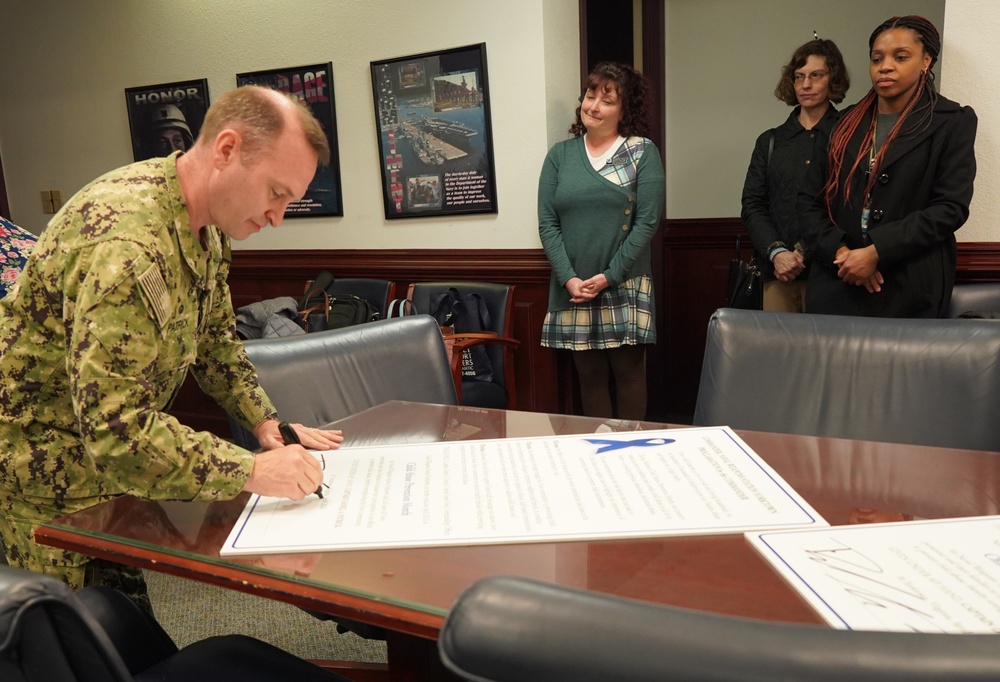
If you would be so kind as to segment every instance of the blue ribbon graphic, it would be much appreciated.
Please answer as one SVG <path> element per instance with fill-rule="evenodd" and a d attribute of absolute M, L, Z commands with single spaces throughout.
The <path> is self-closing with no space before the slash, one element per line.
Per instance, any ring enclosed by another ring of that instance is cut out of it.
<path fill-rule="evenodd" d="M 584 439 L 589 443 L 600 446 L 596 454 L 601 454 L 615 450 L 623 449 L 633 447 L 650 447 L 669 444 L 675 442 L 675 439 L 657 438 L 643 438 L 645 439 L 625 440 L 591 439 Z"/>

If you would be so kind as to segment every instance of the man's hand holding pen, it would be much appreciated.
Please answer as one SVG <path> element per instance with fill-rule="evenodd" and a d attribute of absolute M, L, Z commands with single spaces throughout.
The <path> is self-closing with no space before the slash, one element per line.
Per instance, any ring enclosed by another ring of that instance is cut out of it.
<path fill-rule="evenodd" d="M 279 424 L 279 431 L 286 445 L 297 444 L 302 444 L 294 428 L 289 422 L 281 421 Z M 321 500 L 323 497 L 322 487 L 326 484 L 322 480 L 322 472 L 320 484 L 316 488 L 315 493 Z"/>
<path fill-rule="evenodd" d="M 280 423 L 276 420 L 267 420 L 254 428 L 254 433 L 264 450 L 256 455 L 253 469 L 244 490 L 262 495 L 299 500 L 311 494 L 317 494 L 322 498 L 323 473 L 321 465 L 306 449 L 321 450 L 336 449 L 343 440 L 342 432 L 300 427 L 296 428 L 286 422 Z"/>

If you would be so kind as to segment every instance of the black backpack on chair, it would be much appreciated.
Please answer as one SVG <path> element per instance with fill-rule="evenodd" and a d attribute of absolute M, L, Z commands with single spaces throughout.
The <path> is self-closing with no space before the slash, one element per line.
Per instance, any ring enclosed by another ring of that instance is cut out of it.
<path fill-rule="evenodd" d="M 489 332 L 492 328 L 490 315 L 482 296 L 477 293 L 461 293 L 453 287 L 432 298 L 430 313 L 442 328 L 453 328 L 455 334 Z M 477 346 L 463 350 L 462 376 L 464 380 L 471 380 L 493 382 L 493 367 L 485 347 Z"/>
<path fill-rule="evenodd" d="M 298 322 L 308 333 L 352 326 L 381 319 L 380 311 L 369 302 L 356 296 L 343 294 L 332 295 L 330 291 L 334 282 L 334 276 L 328 271 L 323 271 L 313 280 L 307 284 L 305 294 L 298 301 Z"/>
<path fill-rule="evenodd" d="M 335 329 L 375 321 L 381 319 L 381 315 L 375 306 L 362 298 L 351 295 L 341 294 L 329 299 L 328 315 L 326 329 Z"/>

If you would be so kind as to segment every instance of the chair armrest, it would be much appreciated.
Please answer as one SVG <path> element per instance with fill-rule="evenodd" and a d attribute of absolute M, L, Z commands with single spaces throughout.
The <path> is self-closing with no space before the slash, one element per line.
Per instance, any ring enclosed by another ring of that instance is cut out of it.
<path fill-rule="evenodd" d="M 175 654 L 179 649 L 157 621 L 143 611 L 122 592 L 106 586 L 89 586 L 76 592 L 76 596 L 83 607 L 103 629 L 130 671 L 136 674 Z"/>
<path fill-rule="evenodd" d="M 446 338 L 454 341 L 454 348 L 460 350 L 476 346 L 490 344 L 498 344 L 513 349 L 518 348 L 520 344 L 519 340 L 508 337 L 504 337 L 491 333 L 485 332 L 483 333 L 458 333 L 447 335 Z"/>
<path fill-rule="evenodd" d="M 573 590 L 528 579 L 494 576 L 477 582 L 461 594 L 450 611 L 439 636 L 439 652 L 444 665 L 464 679 L 488 679 L 495 682 L 535 679 L 551 682 L 590 680 L 629 680 L 635 682 L 650 682 L 671 679 L 655 661 L 676 654 L 660 649 L 661 625 L 642 612 L 652 606 L 624 600 L 615 603 L 596 593 Z"/>
<path fill-rule="evenodd" d="M 452 344 L 450 355 L 450 366 L 459 404 L 461 404 L 462 396 L 462 356 L 465 349 L 488 344 L 494 344 L 502 346 L 507 356 L 504 363 L 505 372 L 504 385 L 510 396 L 514 394 L 513 363 L 508 354 L 520 346 L 520 341 L 513 338 L 500 336 L 493 332 L 471 332 L 467 333 L 449 333 L 444 335 L 445 342 Z M 513 406 L 509 399 L 508 405 Z"/>

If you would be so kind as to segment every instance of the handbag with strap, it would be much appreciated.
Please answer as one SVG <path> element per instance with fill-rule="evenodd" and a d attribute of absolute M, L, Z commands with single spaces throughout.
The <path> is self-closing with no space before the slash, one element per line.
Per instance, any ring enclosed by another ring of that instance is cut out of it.
<path fill-rule="evenodd" d="M 730 261 L 728 274 L 727 293 L 727 307 L 755 310 L 763 309 L 763 282 L 752 255 L 749 263 L 742 260 L 740 256 L 741 237 L 737 236 L 735 257 Z"/>
<path fill-rule="evenodd" d="M 366 300 L 354 295 L 346 294 L 339 294 L 330 298 L 328 308 L 327 329 L 336 329 L 379 320 L 381 315 L 377 308 Z"/>
<path fill-rule="evenodd" d="M 386 319 L 390 319 L 416 315 L 420 314 L 416 307 L 410 299 L 404 298 L 397 298 L 389 302 L 386 313 Z M 456 340 L 456 332 L 454 326 L 446 325 L 442 325 L 439 321 L 439 326 L 444 343 L 447 358 L 449 366 L 451 365 L 454 351 L 454 347 Z"/>
<path fill-rule="evenodd" d="M 324 294 L 328 297 L 333 293 L 330 289 L 334 283 L 335 279 L 333 274 L 328 271 L 323 271 L 318 274 L 316 278 L 307 282 L 305 288 L 303 296 L 297 301 L 297 307 L 300 313 L 305 310 L 317 306 L 326 301 Z"/>
<path fill-rule="evenodd" d="M 367 301 L 356 296 L 343 294 L 336 296 L 331 296 L 323 291 L 309 295 L 319 302 L 298 312 L 298 322 L 306 332 L 314 332 L 347 327 L 381 319 L 381 315 L 377 308 Z"/>
<path fill-rule="evenodd" d="M 389 302 L 386 311 L 386 319 L 396 318 L 415 315 L 419 313 L 410 299 L 404 298 L 396 298 Z"/>
<path fill-rule="evenodd" d="M 331 291 L 335 281 L 334 275 L 328 271 L 321 271 L 314 280 L 307 282 L 303 296 L 298 301 L 298 323 L 307 332 L 323 331 L 329 329 L 336 329 L 381 319 L 381 314 L 373 304 L 357 296 L 346 294 L 335 294 Z"/>

